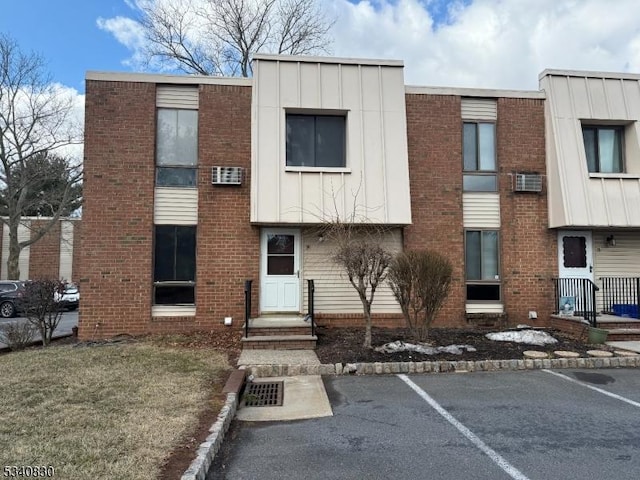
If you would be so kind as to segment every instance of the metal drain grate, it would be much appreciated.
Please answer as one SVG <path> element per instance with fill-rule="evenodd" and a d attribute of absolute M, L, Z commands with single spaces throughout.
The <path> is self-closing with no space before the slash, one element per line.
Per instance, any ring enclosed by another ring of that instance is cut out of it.
<path fill-rule="evenodd" d="M 247 384 L 244 396 L 245 406 L 259 407 L 264 406 L 282 406 L 283 400 L 283 381 L 276 382 L 252 382 Z"/>

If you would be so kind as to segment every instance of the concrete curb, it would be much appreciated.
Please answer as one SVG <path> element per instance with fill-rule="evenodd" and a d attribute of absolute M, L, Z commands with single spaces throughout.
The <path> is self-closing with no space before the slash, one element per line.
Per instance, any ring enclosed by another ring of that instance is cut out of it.
<path fill-rule="evenodd" d="M 212 463 L 222 444 L 224 437 L 235 414 L 238 403 L 238 393 L 228 393 L 226 401 L 219 414 L 216 421 L 209 430 L 210 434 L 203 443 L 201 443 L 197 451 L 197 455 L 189 467 L 182 476 L 180 480 L 205 480 L 208 471 Z"/>
<path fill-rule="evenodd" d="M 640 367 L 640 355 L 629 357 L 588 358 L 568 358 L 512 360 L 458 361 L 391 362 L 359 363 L 344 363 L 313 365 L 293 365 L 289 364 L 273 365 L 247 365 L 246 369 L 255 377 L 273 377 L 307 375 L 370 375 L 408 373 L 441 373 L 456 372 L 532 370 L 543 369 L 583 368 L 587 369 L 633 367 Z"/>

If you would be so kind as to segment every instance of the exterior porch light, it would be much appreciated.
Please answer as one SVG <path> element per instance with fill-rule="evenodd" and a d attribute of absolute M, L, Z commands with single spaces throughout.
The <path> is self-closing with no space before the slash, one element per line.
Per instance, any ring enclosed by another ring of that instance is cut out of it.
<path fill-rule="evenodd" d="M 610 235 L 606 237 L 606 245 L 609 247 L 613 247 L 616 245 L 616 241 L 614 236 L 612 235 Z"/>

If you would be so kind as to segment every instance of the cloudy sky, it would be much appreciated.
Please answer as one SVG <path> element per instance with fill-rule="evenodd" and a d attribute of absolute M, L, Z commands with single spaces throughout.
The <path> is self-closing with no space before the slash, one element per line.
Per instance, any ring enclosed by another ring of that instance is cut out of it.
<path fill-rule="evenodd" d="M 527 89 L 537 89 L 537 74 L 545 68 L 553 68 L 640 72 L 640 1 L 632 0 L 319 0 L 321 7 L 338 20 L 332 31 L 332 52 L 337 56 L 403 59 L 407 84 L 421 85 Z M 0 17 L 0 32 L 11 34 L 23 48 L 37 50 L 47 59 L 55 80 L 82 93 L 85 70 L 142 70 L 133 59 L 140 41 L 135 24 L 137 0 L 0 0 L 3 13 Z"/>

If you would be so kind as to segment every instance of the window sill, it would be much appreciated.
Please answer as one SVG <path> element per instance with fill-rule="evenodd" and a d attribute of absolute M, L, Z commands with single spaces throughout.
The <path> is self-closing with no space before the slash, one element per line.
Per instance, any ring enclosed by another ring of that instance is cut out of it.
<path fill-rule="evenodd" d="M 592 178 L 617 179 L 640 179 L 640 174 L 620 173 L 597 173 L 589 173 L 589 177 Z"/>
<path fill-rule="evenodd" d="M 351 169 L 346 167 L 305 167 L 285 166 L 285 172 L 291 172 L 314 173 L 351 173 Z"/>
<path fill-rule="evenodd" d="M 152 317 L 175 317 L 196 316 L 196 305 L 152 305 Z"/>

